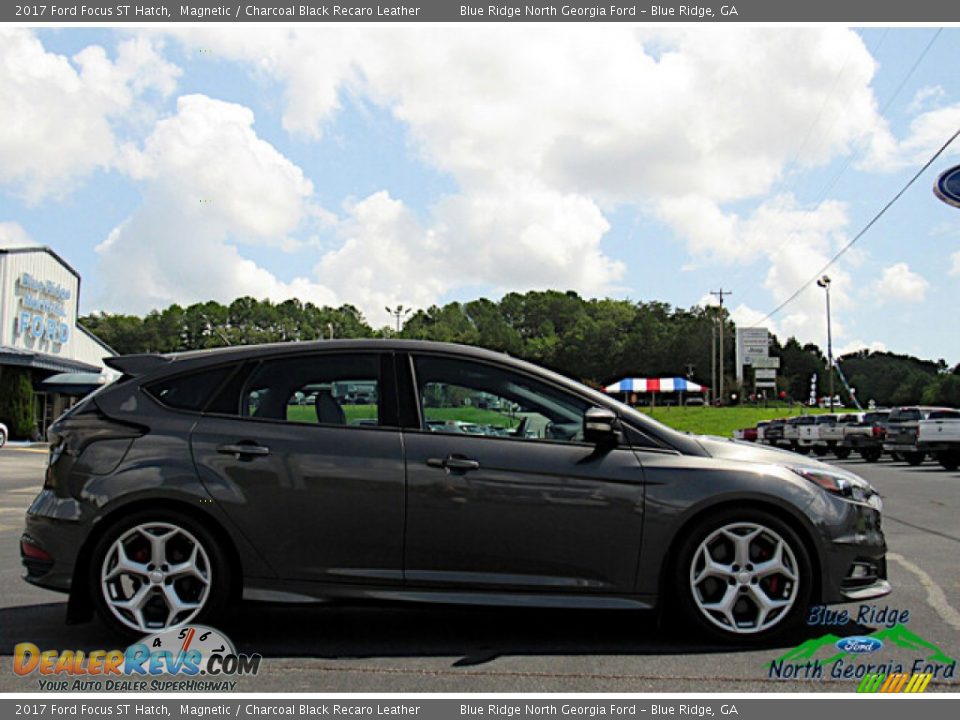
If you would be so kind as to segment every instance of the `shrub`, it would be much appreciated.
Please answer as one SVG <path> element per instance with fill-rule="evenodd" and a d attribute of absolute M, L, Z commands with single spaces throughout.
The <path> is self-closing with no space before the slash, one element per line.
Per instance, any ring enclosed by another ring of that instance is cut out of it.
<path fill-rule="evenodd" d="M 31 438 L 35 427 L 34 412 L 34 394 L 29 371 L 24 369 L 7 367 L 0 372 L 0 421 L 6 425 L 12 438 Z"/>

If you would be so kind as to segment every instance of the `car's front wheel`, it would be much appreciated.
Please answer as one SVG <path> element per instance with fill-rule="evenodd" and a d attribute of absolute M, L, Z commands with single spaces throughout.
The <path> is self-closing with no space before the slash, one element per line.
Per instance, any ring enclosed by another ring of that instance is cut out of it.
<path fill-rule="evenodd" d="M 125 635 L 142 635 L 209 618 L 224 606 L 229 588 L 229 564 L 213 536 L 196 520 L 176 513 L 147 511 L 135 514 L 114 525 L 101 537 L 94 548 L 90 570 L 90 585 L 93 602 L 101 618 L 113 629 Z"/>
<path fill-rule="evenodd" d="M 712 517 L 693 532 L 683 546 L 676 575 L 676 592 L 685 616 L 708 634 L 723 640 L 744 642 L 764 640 L 792 629 L 802 620 L 811 596 L 812 584 L 811 562 L 803 543 L 794 531 L 775 515 L 759 510 L 727 510 Z"/>
<path fill-rule="evenodd" d="M 834 455 L 839 459 L 848 459 L 852 451 L 848 448 L 844 448 L 838 447 L 834 449 Z"/>

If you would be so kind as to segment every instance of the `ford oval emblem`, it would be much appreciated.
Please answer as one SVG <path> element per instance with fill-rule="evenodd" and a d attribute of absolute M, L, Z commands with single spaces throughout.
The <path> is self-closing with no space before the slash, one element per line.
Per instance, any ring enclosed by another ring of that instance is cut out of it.
<path fill-rule="evenodd" d="M 934 192 L 937 197 L 947 204 L 960 208 L 960 165 L 944 171 L 937 179 L 934 186 Z"/>
<path fill-rule="evenodd" d="M 836 641 L 836 647 L 843 652 L 855 654 L 866 654 L 875 652 L 881 649 L 884 645 L 882 641 L 872 637 L 866 636 L 850 636 Z"/>

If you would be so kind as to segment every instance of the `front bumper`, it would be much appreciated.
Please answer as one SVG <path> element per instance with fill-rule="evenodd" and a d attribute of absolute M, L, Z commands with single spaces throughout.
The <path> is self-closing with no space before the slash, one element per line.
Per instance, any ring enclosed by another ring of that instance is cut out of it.
<path fill-rule="evenodd" d="M 827 542 L 821 555 L 821 599 L 825 604 L 859 601 L 885 596 L 892 591 L 887 578 L 886 543 L 881 527 L 882 521 L 881 512 L 870 505 L 843 501 L 829 496 L 823 503 L 828 507 L 825 524 L 821 526 L 826 530 Z"/>

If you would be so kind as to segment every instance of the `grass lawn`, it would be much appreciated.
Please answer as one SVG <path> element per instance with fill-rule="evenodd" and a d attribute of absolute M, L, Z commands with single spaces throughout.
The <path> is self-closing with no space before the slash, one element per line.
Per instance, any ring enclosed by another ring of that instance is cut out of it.
<path fill-rule="evenodd" d="M 688 431 L 698 434 L 705 434 L 731 437 L 734 430 L 754 426 L 758 421 L 799 415 L 803 411 L 813 414 L 825 413 L 829 411 L 816 408 L 805 408 L 796 404 L 792 409 L 784 407 L 773 408 L 739 407 L 718 408 L 714 407 L 655 407 L 652 412 L 649 407 L 638 407 L 637 409 L 670 427 L 683 431 Z"/>
<path fill-rule="evenodd" d="M 461 407 L 457 408 L 427 408 L 426 413 L 428 420 L 456 420 L 485 425 L 495 425 L 508 428 L 515 428 L 521 420 L 496 411 L 470 407 Z M 316 423 L 317 417 L 315 408 L 311 405 L 287 405 L 287 419 L 294 422 Z M 369 405 L 342 405 L 348 424 L 355 420 L 376 418 L 377 406 L 369 403 Z"/>

